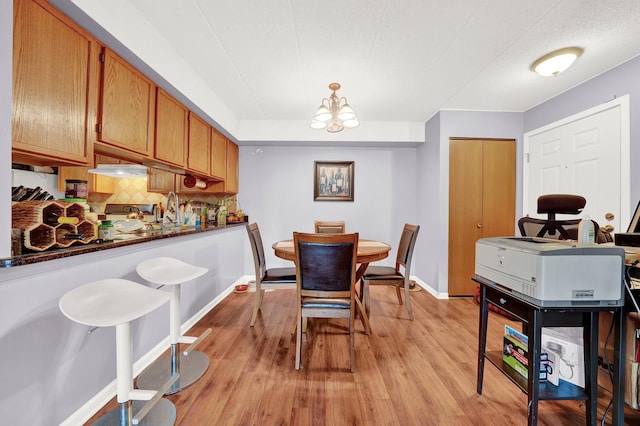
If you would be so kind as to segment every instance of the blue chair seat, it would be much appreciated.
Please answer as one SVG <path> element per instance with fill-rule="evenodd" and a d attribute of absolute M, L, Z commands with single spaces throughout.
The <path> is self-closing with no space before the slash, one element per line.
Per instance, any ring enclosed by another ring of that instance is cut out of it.
<path fill-rule="evenodd" d="M 338 298 L 323 298 L 303 297 L 301 304 L 302 308 L 331 309 L 350 309 L 350 299 Z"/>

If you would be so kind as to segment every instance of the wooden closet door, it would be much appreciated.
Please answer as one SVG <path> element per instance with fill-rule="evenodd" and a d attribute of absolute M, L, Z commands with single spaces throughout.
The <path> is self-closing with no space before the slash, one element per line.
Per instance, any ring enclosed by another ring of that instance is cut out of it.
<path fill-rule="evenodd" d="M 515 140 L 450 139 L 449 204 L 449 241 L 448 292 L 450 296 L 468 296 L 473 294 L 476 286 L 471 280 L 475 272 L 475 244 L 478 239 L 483 237 L 514 235 L 515 225 Z"/>
<path fill-rule="evenodd" d="M 513 236 L 515 232 L 515 217 L 516 169 L 515 165 L 516 151 L 515 140 L 495 140 L 483 142 L 483 192 L 482 237 L 505 236 Z"/>
<path fill-rule="evenodd" d="M 482 236 L 482 196 L 483 192 L 482 165 L 482 141 L 474 140 L 450 140 L 449 203 L 449 246 L 448 291 L 451 296 L 467 295 L 472 289 L 472 284 L 470 280 L 474 273 L 475 241 Z"/>

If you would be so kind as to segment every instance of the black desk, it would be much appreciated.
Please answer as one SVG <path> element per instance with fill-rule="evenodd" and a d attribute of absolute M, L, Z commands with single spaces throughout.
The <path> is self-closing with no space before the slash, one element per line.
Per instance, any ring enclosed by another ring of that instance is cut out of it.
<path fill-rule="evenodd" d="M 597 425 L 597 369 L 598 347 L 598 320 L 599 312 L 613 312 L 614 330 L 614 371 L 612 425 L 622 425 L 624 418 L 624 369 L 625 335 L 624 307 L 572 305 L 560 307 L 543 307 L 536 304 L 532 298 L 512 292 L 479 276 L 472 279 L 480 284 L 480 310 L 477 388 L 478 394 L 482 394 L 482 390 L 485 359 L 498 368 L 528 395 L 528 425 L 536 425 L 538 416 L 538 401 L 543 400 L 586 400 L 586 424 Z M 562 381 L 558 387 L 539 379 L 542 327 L 584 327 L 584 343 L 585 388 L 581 388 L 570 383 Z M 486 344 L 489 304 L 493 305 L 511 314 L 523 323 L 523 331 L 528 337 L 528 381 L 502 363 L 502 351 L 486 352 Z"/>

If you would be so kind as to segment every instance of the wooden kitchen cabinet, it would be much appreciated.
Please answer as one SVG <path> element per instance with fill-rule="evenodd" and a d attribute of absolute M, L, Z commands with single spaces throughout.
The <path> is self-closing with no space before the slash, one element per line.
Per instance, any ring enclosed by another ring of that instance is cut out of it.
<path fill-rule="evenodd" d="M 208 177 L 210 173 L 211 153 L 211 128 L 207 123 L 191 111 L 189 114 L 189 130 L 188 145 L 187 168 L 188 170 L 204 177 Z"/>
<path fill-rule="evenodd" d="M 229 140 L 227 142 L 227 156 L 226 171 L 225 188 L 227 193 L 232 194 L 237 194 L 239 190 L 239 149 L 237 145 Z"/>
<path fill-rule="evenodd" d="M 97 57 L 99 52 L 98 41 L 45 1 L 37 0 L 14 0 L 13 65 L 12 126 L 12 153 L 14 162 L 37 165 L 89 165 L 93 155 L 93 125 L 95 118 L 95 105 L 99 77 Z"/>
<path fill-rule="evenodd" d="M 202 193 L 215 194 L 232 195 L 238 193 L 238 164 L 239 150 L 237 145 L 214 130 L 214 135 L 212 143 L 214 158 L 221 156 L 224 158 L 224 165 L 219 167 L 224 168 L 223 177 L 217 175 L 214 179 L 219 179 L 224 178 L 224 181 L 217 182 L 209 180 L 209 185 L 206 189 L 192 188 L 188 188 L 183 184 L 184 177 L 178 175 L 176 185 L 177 191 L 181 193 Z M 216 138 L 216 134 L 221 136 L 221 138 Z"/>
<path fill-rule="evenodd" d="M 239 189 L 238 184 L 238 173 L 239 169 L 238 165 L 239 155 L 239 150 L 237 145 L 228 139 L 226 141 L 226 173 L 224 182 L 214 183 L 211 187 L 213 192 L 228 195 L 237 194 Z"/>
<path fill-rule="evenodd" d="M 516 163 L 516 140 L 486 139 L 452 139 L 449 144 L 449 202 L 448 293 L 452 296 L 469 296 L 474 294 L 476 284 L 470 280 L 475 274 L 475 243 L 480 238 L 513 235 L 515 227 Z"/>
<path fill-rule="evenodd" d="M 161 193 L 165 195 L 172 191 L 176 191 L 176 179 L 180 178 L 182 177 L 172 172 L 152 167 L 148 167 L 147 186 L 147 192 Z"/>
<path fill-rule="evenodd" d="M 225 180 L 226 176 L 226 160 L 227 138 L 215 129 L 212 129 L 212 139 L 211 144 L 212 148 L 211 153 L 211 162 L 210 175 L 221 180 Z"/>
<path fill-rule="evenodd" d="M 114 194 L 116 185 L 114 177 L 99 175 L 88 173 L 89 167 L 58 167 L 58 191 L 65 192 L 65 180 L 70 179 L 84 180 L 87 181 L 88 193 L 99 193 Z M 95 155 L 95 164 L 108 164 L 119 163 L 119 160 L 109 157 L 101 155 Z"/>
<path fill-rule="evenodd" d="M 129 151 L 142 157 L 149 157 L 153 152 L 156 86 L 153 82 L 109 49 L 103 48 L 100 56 L 102 72 L 102 82 L 100 90 L 99 115 L 97 130 L 97 141 L 107 145 L 106 150 L 110 147 L 121 149 L 125 152 Z"/>
<path fill-rule="evenodd" d="M 183 105 L 159 87 L 157 91 L 156 108 L 156 123 L 155 146 L 155 160 L 180 167 L 186 167 L 186 162 L 188 142 L 188 120 L 189 110 Z"/>

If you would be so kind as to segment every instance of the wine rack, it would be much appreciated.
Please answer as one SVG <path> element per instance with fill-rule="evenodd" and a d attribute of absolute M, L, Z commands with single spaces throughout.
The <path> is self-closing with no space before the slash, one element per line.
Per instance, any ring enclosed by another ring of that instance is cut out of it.
<path fill-rule="evenodd" d="M 68 247 L 74 244 L 86 244 L 95 239 L 95 224 L 85 219 L 85 206 L 81 204 L 58 201 L 24 201 L 12 204 L 12 228 L 21 229 L 23 237 L 22 241 L 25 249 L 37 251 L 43 251 L 55 247 Z"/>

